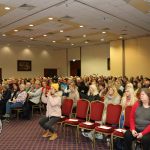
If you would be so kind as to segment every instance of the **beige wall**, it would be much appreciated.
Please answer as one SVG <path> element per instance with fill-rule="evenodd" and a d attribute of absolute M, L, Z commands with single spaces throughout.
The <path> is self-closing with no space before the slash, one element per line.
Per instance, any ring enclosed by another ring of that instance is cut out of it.
<path fill-rule="evenodd" d="M 65 75 L 67 74 L 66 67 L 66 51 L 64 50 L 60 50 L 54 51 L 56 50 L 50 50 L 46 47 L 32 47 L 34 46 L 28 47 L 24 46 L 12 45 L 0 44 L 0 68 L 2 68 L 2 74 L 3 78 L 16 77 L 30 77 L 43 76 L 44 72 L 44 68 L 57 68 L 58 70 L 58 74 L 61 75 Z M 31 60 L 32 62 L 32 71 L 17 71 L 17 60 Z"/>
<path fill-rule="evenodd" d="M 126 54 L 125 55 L 126 59 L 125 63 L 126 67 L 126 75 L 130 77 L 131 76 L 143 75 L 146 76 L 150 77 L 150 37 L 143 37 L 141 38 L 126 40 L 125 43 L 126 44 L 125 49 Z"/>
<path fill-rule="evenodd" d="M 142 75 L 150 77 L 150 69 L 149 71 L 150 65 L 150 37 L 142 37 L 140 38 L 125 40 L 125 75 L 129 77 L 134 76 Z M 122 44 L 121 40 L 116 41 L 110 42 L 110 50 L 111 70 L 110 72 L 112 76 L 121 76 L 122 74 Z"/>
<path fill-rule="evenodd" d="M 111 67 L 110 71 L 110 74 L 113 76 L 122 76 L 122 42 L 123 41 L 120 40 L 116 41 L 110 42 L 110 69 Z"/>
<path fill-rule="evenodd" d="M 81 50 L 81 74 L 82 76 L 87 75 L 95 74 L 102 75 L 110 75 L 110 71 L 107 70 L 107 58 L 111 57 L 110 56 L 109 49 L 110 45 L 108 44 L 100 44 L 102 45 L 86 46 L 82 47 Z"/>

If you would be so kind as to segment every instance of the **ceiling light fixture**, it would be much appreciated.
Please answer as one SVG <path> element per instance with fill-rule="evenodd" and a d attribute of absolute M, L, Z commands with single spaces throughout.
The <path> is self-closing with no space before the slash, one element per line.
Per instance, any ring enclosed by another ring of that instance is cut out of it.
<path fill-rule="evenodd" d="M 84 34 L 83 36 L 85 39 L 86 35 L 86 34 Z"/>
<path fill-rule="evenodd" d="M 68 38 L 67 36 L 66 40 L 70 40 L 69 36 Z"/>
<path fill-rule="evenodd" d="M 88 44 L 90 42 L 86 41 L 85 40 L 85 44 Z"/>
<path fill-rule="evenodd" d="M 102 41 L 104 41 L 103 37 L 101 40 Z"/>
<path fill-rule="evenodd" d="M 45 34 L 42 36 L 46 37 L 48 35 Z"/>
<path fill-rule="evenodd" d="M 81 25 L 80 24 L 80 28 L 83 28 L 85 26 Z"/>
<path fill-rule="evenodd" d="M 10 10 L 10 7 L 6 7 L 3 9 L 7 10 Z"/>
<path fill-rule="evenodd" d="M 121 37 L 120 35 L 119 39 L 123 39 L 122 35 Z"/>
<path fill-rule="evenodd" d="M 54 43 L 56 43 L 56 41 L 51 41 Z"/>
<path fill-rule="evenodd" d="M 16 30 L 15 28 L 14 32 L 18 32 L 17 28 Z"/>
<path fill-rule="evenodd" d="M 74 44 L 75 43 L 70 44 L 73 46 Z"/>
<path fill-rule="evenodd" d="M 32 27 L 35 25 L 31 24 L 28 26 Z"/>
<path fill-rule="evenodd" d="M 3 37 L 7 36 L 5 35 L 7 34 L 2 34 Z"/>
<path fill-rule="evenodd" d="M 106 34 L 106 31 L 102 31 L 103 34 Z"/>
<path fill-rule="evenodd" d="M 32 36 L 30 39 L 31 40 L 33 40 Z"/>
<path fill-rule="evenodd" d="M 61 33 L 65 31 L 61 30 L 60 30 Z"/>
<path fill-rule="evenodd" d="M 47 19 L 52 20 L 54 19 L 51 17 Z"/>

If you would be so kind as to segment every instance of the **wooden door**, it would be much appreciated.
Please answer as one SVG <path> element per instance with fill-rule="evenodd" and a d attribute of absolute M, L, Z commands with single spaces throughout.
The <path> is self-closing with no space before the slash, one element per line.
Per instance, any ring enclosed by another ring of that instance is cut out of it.
<path fill-rule="evenodd" d="M 75 60 L 77 61 L 70 61 L 70 75 L 73 76 L 81 76 L 81 61 L 79 60 Z"/>

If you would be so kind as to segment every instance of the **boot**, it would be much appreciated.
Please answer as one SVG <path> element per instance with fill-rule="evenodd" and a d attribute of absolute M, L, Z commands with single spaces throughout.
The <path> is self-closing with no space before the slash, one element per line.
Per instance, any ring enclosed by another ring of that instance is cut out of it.
<path fill-rule="evenodd" d="M 53 133 L 49 139 L 50 141 L 54 141 L 53 140 L 57 139 L 58 136 L 57 133 Z"/>
<path fill-rule="evenodd" d="M 46 131 L 45 131 L 43 135 L 42 136 L 42 137 L 46 138 L 51 136 L 53 134 L 48 130 Z"/>

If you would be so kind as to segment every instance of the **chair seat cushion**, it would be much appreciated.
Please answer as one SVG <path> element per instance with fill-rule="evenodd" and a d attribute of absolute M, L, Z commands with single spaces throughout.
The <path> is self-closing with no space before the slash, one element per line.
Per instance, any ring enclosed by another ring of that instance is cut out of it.
<path fill-rule="evenodd" d="M 73 125 L 78 125 L 80 123 L 85 121 L 86 120 L 78 119 L 67 119 L 63 122 L 66 124 Z"/>
<path fill-rule="evenodd" d="M 79 124 L 79 127 L 82 128 L 90 129 L 94 129 L 95 127 L 101 125 L 99 123 L 85 122 L 83 122 Z"/>
<path fill-rule="evenodd" d="M 124 137 L 124 133 L 127 131 L 124 129 L 115 129 L 113 132 L 113 136 L 115 136 Z"/>
<path fill-rule="evenodd" d="M 114 130 L 114 128 L 109 126 L 101 126 L 103 125 L 95 127 L 95 130 L 96 132 L 109 133 L 111 134 Z"/>

